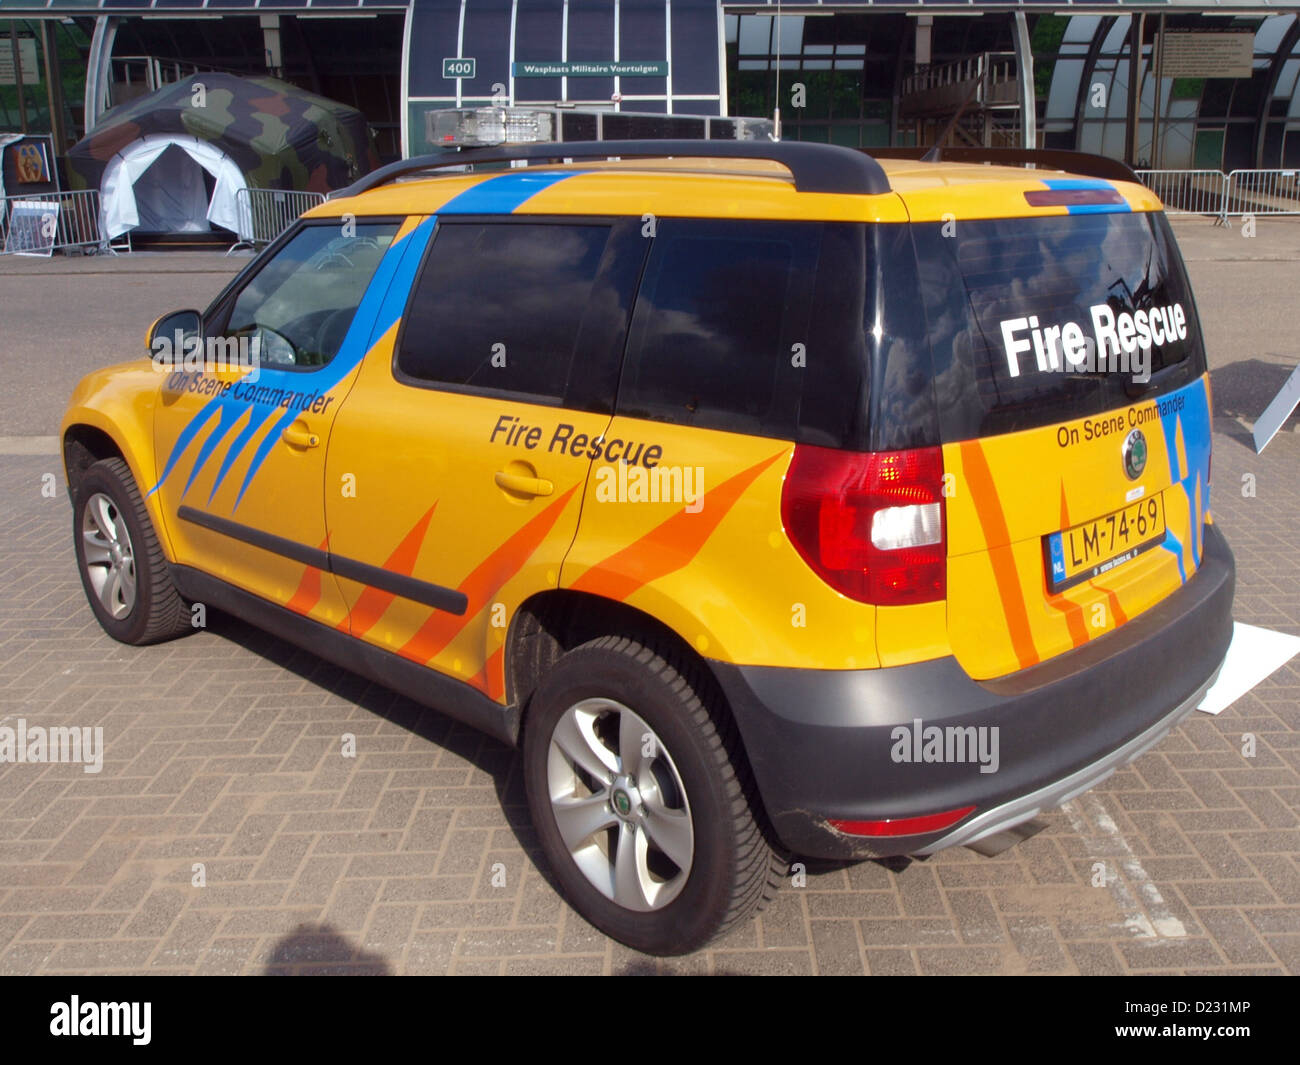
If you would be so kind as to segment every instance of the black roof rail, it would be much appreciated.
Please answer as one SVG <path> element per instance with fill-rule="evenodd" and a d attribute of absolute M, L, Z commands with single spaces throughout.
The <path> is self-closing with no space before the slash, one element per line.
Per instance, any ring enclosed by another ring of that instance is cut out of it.
<path fill-rule="evenodd" d="M 1125 163 L 1104 156 L 1062 149 L 1039 149 L 964 147 L 943 147 L 942 160 L 946 162 L 1012 165 L 1031 163 L 1043 168 L 1056 169 L 1086 176 L 1141 183 L 1136 174 Z M 919 161 L 930 149 L 926 147 L 900 147 L 863 149 L 877 159 L 914 159 Z"/>
<path fill-rule="evenodd" d="M 354 196 L 413 173 L 482 163 L 533 162 L 619 158 L 678 158 L 761 159 L 778 163 L 790 170 L 797 191 L 820 193 L 877 194 L 890 192 L 889 181 L 882 168 L 867 154 L 842 146 L 796 141 L 644 140 L 533 143 L 448 151 L 399 161 L 377 169 L 330 197 Z"/>

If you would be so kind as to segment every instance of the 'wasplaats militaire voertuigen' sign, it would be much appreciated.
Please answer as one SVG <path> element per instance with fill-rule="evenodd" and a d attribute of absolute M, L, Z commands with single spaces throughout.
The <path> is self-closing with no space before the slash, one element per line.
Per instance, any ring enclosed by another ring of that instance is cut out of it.
<path fill-rule="evenodd" d="M 669 70 L 668 60 L 644 61 L 584 61 L 517 61 L 512 63 L 512 77 L 667 77 Z"/>

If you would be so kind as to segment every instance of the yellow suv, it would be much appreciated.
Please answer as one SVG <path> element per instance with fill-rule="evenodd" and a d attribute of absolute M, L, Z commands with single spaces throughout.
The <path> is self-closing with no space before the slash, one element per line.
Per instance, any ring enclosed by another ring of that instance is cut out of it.
<path fill-rule="evenodd" d="M 1160 738 L 1194 707 L 1217 673 L 1230 639 L 1234 561 L 1209 512 L 1211 408 L 1203 340 L 1184 267 L 1158 200 L 1118 164 L 1092 157 L 1002 152 L 997 165 L 891 158 L 805 143 L 606 142 L 485 149 L 394 164 L 311 211 L 235 278 L 206 311 L 169 314 L 149 330 L 149 358 L 92 373 L 76 389 L 62 427 L 77 556 L 91 608 L 111 636 L 137 645 L 189 632 L 192 602 L 224 609 L 511 744 L 518 744 L 533 821 L 553 873 L 580 914 L 613 937 L 651 954 L 689 952 L 752 912 L 773 892 L 786 853 L 837 858 L 914 854 L 991 840 L 1100 781 Z"/>

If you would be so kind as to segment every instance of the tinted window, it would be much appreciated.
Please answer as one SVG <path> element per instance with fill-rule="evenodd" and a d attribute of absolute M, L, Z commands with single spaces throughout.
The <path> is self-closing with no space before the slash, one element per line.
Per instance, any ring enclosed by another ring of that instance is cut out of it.
<path fill-rule="evenodd" d="M 228 338 L 249 337 L 257 341 L 260 363 L 280 368 L 321 366 L 331 361 L 338 351 L 379 262 L 397 231 L 398 223 L 356 224 L 354 233 L 343 235 L 338 224 L 306 226 L 274 255 L 233 298 L 233 305 L 225 325 L 214 333 Z"/>
<path fill-rule="evenodd" d="M 935 367 L 935 386 L 943 440 L 957 440 L 1048 425 L 1102 412 L 1180 387 L 1205 371 L 1199 323 L 1185 274 L 1163 215 L 1119 213 L 961 222 L 946 236 L 940 223 L 913 226 L 921 284 Z M 1139 382 L 1146 361 L 1150 382 Z"/>
<path fill-rule="evenodd" d="M 615 228 L 605 224 L 454 223 L 439 226 L 405 316 L 396 363 L 399 379 L 455 390 L 467 390 L 606 412 L 611 408 L 630 303 L 645 244 L 628 223 Z"/>
<path fill-rule="evenodd" d="M 856 446 L 865 428 L 866 229 L 862 226 L 788 222 L 664 220 L 659 223 L 633 321 L 619 396 L 619 412 L 629 416 L 835 446 Z"/>

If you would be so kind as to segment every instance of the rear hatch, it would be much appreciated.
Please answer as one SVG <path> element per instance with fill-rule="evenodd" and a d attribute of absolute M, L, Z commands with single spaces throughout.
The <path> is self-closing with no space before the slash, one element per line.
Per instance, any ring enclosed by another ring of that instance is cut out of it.
<path fill-rule="evenodd" d="M 1183 265 L 1164 215 L 1080 199 L 1081 205 L 1046 216 L 913 223 L 912 231 L 935 369 L 935 397 L 948 491 L 946 503 L 948 635 L 955 655 L 970 675 L 984 680 L 1031 666 L 1113 630 L 1181 587 L 1198 568 L 1208 499 L 1211 430 L 1205 356 L 1197 314 Z"/>

